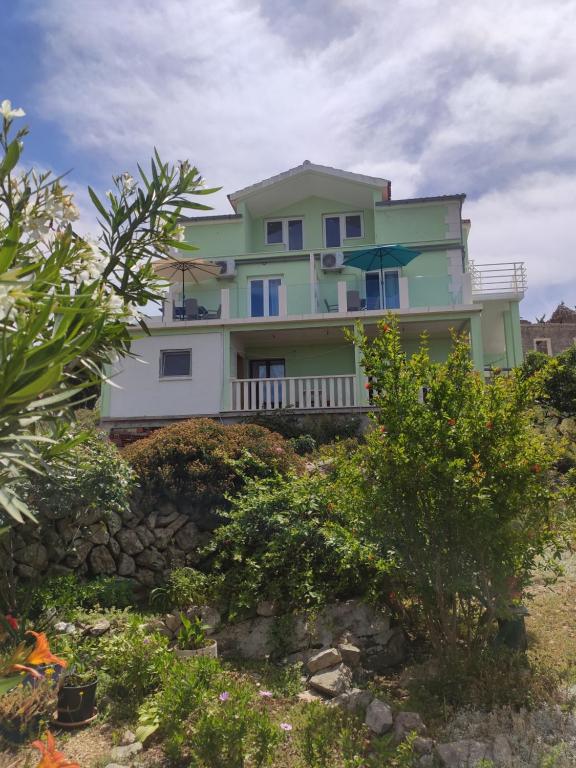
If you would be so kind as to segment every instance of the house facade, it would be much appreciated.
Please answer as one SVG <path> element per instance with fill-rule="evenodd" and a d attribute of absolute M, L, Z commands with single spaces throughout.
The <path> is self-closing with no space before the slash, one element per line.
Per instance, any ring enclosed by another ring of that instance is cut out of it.
<path fill-rule="evenodd" d="M 132 350 L 137 357 L 122 360 L 112 373 L 115 386 L 104 385 L 102 400 L 102 424 L 111 429 L 157 426 L 173 420 L 195 416 L 219 417 L 232 420 L 259 411 L 289 408 L 294 412 L 364 412 L 370 406 L 358 350 L 344 335 L 359 320 L 369 336 L 376 333 L 376 323 L 391 309 L 398 316 L 405 352 L 416 351 L 422 332 L 427 331 L 432 357 L 442 361 L 450 348 L 450 330 L 469 333 L 473 363 L 480 372 L 493 365 L 508 369 L 522 362 L 519 304 L 525 290 L 525 272 L 522 263 L 476 265 L 469 259 L 467 244 L 470 222 L 462 217 L 465 194 L 394 200 L 389 180 L 339 170 L 306 162 L 302 165 L 229 195 L 233 212 L 227 215 L 201 216 L 185 220 L 186 240 L 199 248 L 194 257 L 219 267 L 199 283 L 188 273 L 174 273 L 162 316 L 149 319 L 150 337 L 135 330 Z M 377 244 L 400 244 L 420 252 L 406 267 L 367 272 L 342 264 L 347 253 Z"/>
<path fill-rule="evenodd" d="M 554 311 L 548 320 L 542 318 L 533 323 L 526 320 L 521 320 L 521 331 L 524 356 L 533 351 L 540 352 L 551 356 L 555 356 L 560 354 L 576 344 L 576 311 L 567 306 L 562 302 Z"/>

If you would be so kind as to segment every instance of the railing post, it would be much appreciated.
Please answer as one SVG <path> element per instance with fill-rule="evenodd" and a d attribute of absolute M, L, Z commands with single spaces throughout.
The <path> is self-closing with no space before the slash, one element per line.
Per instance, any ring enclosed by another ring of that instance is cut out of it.
<path fill-rule="evenodd" d="M 221 311 L 220 315 L 221 319 L 230 319 L 230 288 L 222 288 L 220 292 L 220 299 Z"/>
<path fill-rule="evenodd" d="M 287 287 L 283 282 L 278 289 L 279 311 L 279 316 L 283 317 L 287 316 Z"/>
<path fill-rule="evenodd" d="M 407 277 L 399 277 L 399 305 L 400 309 L 405 309 L 409 308 L 409 283 Z"/>

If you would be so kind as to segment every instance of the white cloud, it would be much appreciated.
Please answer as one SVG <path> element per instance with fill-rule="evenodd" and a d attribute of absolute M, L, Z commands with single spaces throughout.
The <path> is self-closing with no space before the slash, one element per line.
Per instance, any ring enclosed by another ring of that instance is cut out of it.
<path fill-rule="evenodd" d="M 44 61 L 46 77 L 38 89 L 45 115 L 53 115 L 75 145 L 94 154 L 101 166 L 117 171 L 148 155 L 155 144 L 168 159 L 190 157 L 211 184 L 225 186 L 215 202 L 221 211 L 228 210 L 224 194 L 297 164 L 304 159 L 391 178 L 394 196 L 467 191 L 478 201 L 468 203 L 465 212 L 473 218 L 473 248 L 499 258 L 526 258 L 532 285 L 549 286 L 558 280 L 574 241 L 563 217 L 570 213 L 566 201 L 574 191 L 576 104 L 572 96 L 576 72 L 576 54 L 572 38 L 576 22 L 575 0 L 487 0 L 473 5 L 445 0 L 399 0 L 395 4 L 374 0 L 294 0 L 290 3 L 267 0 L 163 0 L 162 4 L 151 0 L 45 0 L 36 15 L 47 42 Z M 540 268 L 540 252 L 548 240 L 553 239 L 555 271 Z M 546 178 L 547 191 L 537 192 Z"/>

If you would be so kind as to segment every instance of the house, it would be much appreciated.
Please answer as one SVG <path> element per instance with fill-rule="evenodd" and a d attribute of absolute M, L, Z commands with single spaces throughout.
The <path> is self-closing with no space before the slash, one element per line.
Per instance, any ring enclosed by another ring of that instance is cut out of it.
<path fill-rule="evenodd" d="M 548 355 L 557 355 L 569 348 L 576 343 L 576 311 L 561 302 L 548 319 L 540 318 L 534 323 L 521 319 L 521 334 L 524 355 L 532 351 L 542 352 Z"/>
<path fill-rule="evenodd" d="M 199 247 L 194 256 L 218 266 L 197 285 L 187 273 L 174 275 L 162 316 L 149 320 L 150 337 L 135 330 L 132 349 L 138 358 L 121 360 L 114 372 L 115 388 L 105 384 L 102 399 L 102 423 L 110 429 L 147 428 L 190 416 L 208 416 L 231 420 L 259 411 L 290 408 L 294 412 L 362 413 L 370 408 L 358 351 L 342 332 L 360 320 L 368 335 L 376 333 L 376 323 L 389 309 L 397 313 L 407 354 L 417 349 L 421 332 L 428 331 L 432 357 L 442 361 L 450 347 L 450 330 L 470 333 L 472 361 L 479 372 L 491 366 L 510 368 L 523 361 L 518 307 L 526 286 L 523 263 L 474 264 L 468 258 L 467 239 L 471 222 L 462 218 L 463 194 L 393 200 L 390 181 L 306 162 L 299 166 L 228 195 L 233 212 L 225 215 L 200 216 L 185 220 L 187 241 Z M 406 267 L 369 272 L 343 265 L 349 252 L 376 244 L 402 244 L 421 252 Z"/>

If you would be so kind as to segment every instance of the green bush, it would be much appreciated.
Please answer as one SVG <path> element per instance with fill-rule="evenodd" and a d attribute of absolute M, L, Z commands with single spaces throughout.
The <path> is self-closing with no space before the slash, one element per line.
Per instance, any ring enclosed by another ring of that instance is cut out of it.
<path fill-rule="evenodd" d="M 287 411 L 278 411 L 259 414 L 250 419 L 250 423 L 259 425 L 278 433 L 288 439 L 298 439 L 302 437 L 311 438 L 316 445 L 325 445 L 341 439 L 357 437 L 360 431 L 361 422 L 358 416 L 346 416 L 336 417 L 332 415 L 324 414 L 298 416 Z"/>
<path fill-rule="evenodd" d="M 226 496 L 235 494 L 242 488 L 246 477 L 264 477 L 276 472 L 284 473 L 299 466 L 300 461 L 289 444 L 277 434 L 256 425 L 237 424 L 225 425 L 209 419 L 193 419 L 174 424 L 157 431 L 150 436 L 127 447 L 123 453 L 136 472 L 144 493 L 153 503 L 167 499 L 174 501 L 189 500 L 200 508 L 221 508 L 226 506 Z"/>
<path fill-rule="evenodd" d="M 175 568 L 167 575 L 165 585 L 155 588 L 150 594 L 150 599 L 153 606 L 166 612 L 176 609 L 184 611 L 192 606 L 200 606 L 211 603 L 216 597 L 220 581 L 213 575 L 209 575 L 190 567 Z"/>
<path fill-rule="evenodd" d="M 355 338 L 363 354 L 365 371 L 371 384 L 374 429 L 367 434 L 365 446 L 341 465 L 342 487 L 339 498 L 363 517 L 366 535 L 396 562 L 398 590 L 409 606 L 418 607 L 426 631 L 437 652 L 454 651 L 462 643 L 469 648 L 481 647 L 490 636 L 496 618 L 507 614 L 514 593 L 529 584 L 535 569 L 554 565 L 571 533 L 573 515 L 570 494 L 557 487 L 553 468 L 558 446 L 550 446 L 532 425 L 532 411 L 539 384 L 533 378 L 495 376 L 489 385 L 473 369 L 467 339 L 456 336 L 446 362 L 433 363 L 424 339 L 419 351 L 410 357 L 403 352 L 398 325 L 393 315 L 380 325 L 380 335 L 369 340 L 359 331 Z"/>
<path fill-rule="evenodd" d="M 573 345 L 555 358 L 535 351 L 528 353 L 523 365 L 520 370 L 522 377 L 529 378 L 536 375 L 542 378 L 544 393 L 544 401 L 565 416 L 576 416 L 576 345 Z"/>
<path fill-rule="evenodd" d="M 373 551 L 356 536 L 353 516 L 341 513 L 333 499 L 329 480 L 319 475 L 309 475 L 301 477 L 275 477 L 248 482 L 242 495 L 236 498 L 228 515 L 229 522 L 218 529 L 211 543 L 215 558 L 212 568 L 223 577 L 222 600 L 231 616 L 251 612 L 260 600 L 272 600 L 285 610 L 318 606 L 328 600 L 364 595 L 381 590 L 387 567 L 385 561 L 376 557 Z"/>
<path fill-rule="evenodd" d="M 27 612 L 32 618 L 54 611 L 59 619 L 72 620 L 79 610 L 92 610 L 98 608 L 108 609 L 113 608 L 121 609 L 134 606 L 134 584 L 131 580 L 114 577 L 98 577 L 88 581 L 82 581 L 74 574 L 46 578 L 36 587 L 21 587 L 18 604 L 28 606 Z"/>
<path fill-rule="evenodd" d="M 97 431 L 91 431 L 88 438 L 74 446 L 66 455 L 66 460 L 51 464 L 47 475 L 31 475 L 25 487 L 25 492 L 30 509 L 37 514 L 41 522 L 61 518 L 76 518 L 81 525 L 83 515 L 93 510 L 121 513 L 128 507 L 130 497 L 134 484 L 134 472 L 105 434 Z"/>

